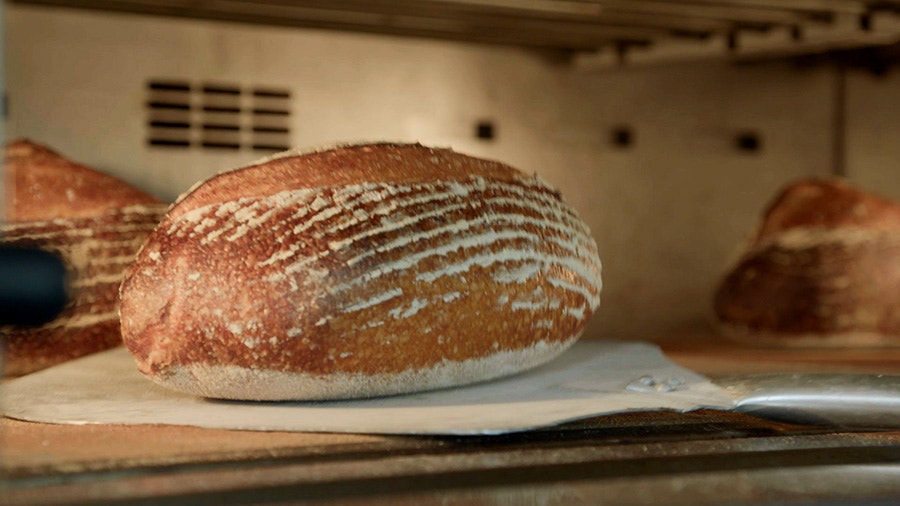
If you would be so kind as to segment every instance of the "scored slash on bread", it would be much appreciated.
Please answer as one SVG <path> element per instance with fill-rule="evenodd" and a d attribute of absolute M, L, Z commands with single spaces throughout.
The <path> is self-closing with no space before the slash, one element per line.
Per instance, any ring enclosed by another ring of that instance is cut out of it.
<path fill-rule="evenodd" d="M 599 303 L 601 267 L 595 243 L 586 226 L 553 188 L 504 164 L 417 145 L 377 144 L 341 147 L 302 155 L 287 154 L 210 178 L 179 199 L 149 239 L 126 276 L 121 288 L 123 337 L 143 373 L 160 384 L 184 392 L 216 398 L 266 400 L 332 399 L 376 396 L 454 386 L 511 374 L 539 365 L 558 355 L 576 340 Z"/>
<path fill-rule="evenodd" d="M 3 329 L 4 375 L 20 375 L 121 344 L 117 311 L 118 287 L 125 270 L 148 234 L 158 224 L 167 206 L 150 196 L 113 177 L 66 159 L 50 149 L 27 140 L 17 140 L 6 145 L 4 156 L 4 220 L 0 225 L 0 244 L 7 246 L 34 247 L 57 253 L 67 265 L 70 302 L 56 319 L 40 327 L 11 327 Z"/>

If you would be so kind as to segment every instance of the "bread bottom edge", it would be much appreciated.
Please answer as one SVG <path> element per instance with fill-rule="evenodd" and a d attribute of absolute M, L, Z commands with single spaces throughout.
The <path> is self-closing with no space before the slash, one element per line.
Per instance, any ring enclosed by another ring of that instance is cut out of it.
<path fill-rule="evenodd" d="M 715 326 L 719 333 L 730 341 L 744 345 L 763 348 L 794 348 L 807 349 L 824 348 L 891 348 L 900 347 L 900 336 L 869 331 L 850 331 L 823 333 L 794 333 L 770 331 L 753 331 L 744 325 L 731 323 L 718 322 Z"/>
<path fill-rule="evenodd" d="M 162 386 L 184 393 L 214 399 L 254 401 L 319 401 L 359 399 L 413 393 L 467 385 L 512 375 L 545 364 L 560 355 L 577 341 L 577 337 L 562 341 L 540 341 L 527 348 L 511 351 L 502 351 L 489 356 L 461 361 L 444 361 L 425 369 L 408 369 L 400 372 L 374 374 L 352 373 L 315 374 L 246 368 L 232 365 L 195 364 L 191 365 L 172 365 L 150 379 Z"/>

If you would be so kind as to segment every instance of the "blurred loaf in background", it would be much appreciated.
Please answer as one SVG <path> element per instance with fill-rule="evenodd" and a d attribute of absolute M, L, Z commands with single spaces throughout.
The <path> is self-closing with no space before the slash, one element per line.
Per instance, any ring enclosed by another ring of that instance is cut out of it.
<path fill-rule="evenodd" d="M 4 156 L 4 180 L 3 221 L 0 225 L 0 246 L 36 248 L 56 253 L 65 263 L 68 276 L 69 301 L 56 319 L 39 327 L 7 327 L 2 329 L 4 375 L 22 375 L 74 358 L 109 348 L 121 343 L 117 311 L 118 288 L 125 268 L 130 263 L 146 237 L 159 221 L 167 206 L 156 199 L 113 177 L 66 159 L 47 147 L 25 140 L 18 140 L 6 145 Z"/>
<path fill-rule="evenodd" d="M 714 300 L 715 314 L 727 335 L 750 344 L 807 347 L 854 346 L 900 346 L 900 203 L 855 187 L 843 179 L 798 180 L 784 188 L 766 210 L 758 230 L 746 250 L 718 286 Z"/>

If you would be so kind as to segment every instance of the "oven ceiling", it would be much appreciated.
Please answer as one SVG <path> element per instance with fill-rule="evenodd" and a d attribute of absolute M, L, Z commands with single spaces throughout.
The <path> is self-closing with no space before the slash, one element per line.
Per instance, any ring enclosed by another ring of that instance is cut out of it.
<path fill-rule="evenodd" d="M 861 48 L 894 48 L 900 40 L 900 1 L 812 0 L 295 0 L 17 0 L 12 3 L 51 5 L 159 15 L 422 37 L 525 47 L 577 55 L 580 61 L 598 65 L 717 56 L 735 59 L 767 58 L 857 50 Z"/>

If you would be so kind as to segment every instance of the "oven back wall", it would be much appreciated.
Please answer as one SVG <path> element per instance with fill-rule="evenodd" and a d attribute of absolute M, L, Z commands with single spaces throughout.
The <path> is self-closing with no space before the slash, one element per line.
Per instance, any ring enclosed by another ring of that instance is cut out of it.
<path fill-rule="evenodd" d="M 16 5 L 7 7 L 5 23 L 8 102 L 7 137 L 31 137 L 75 159 L 116 175 L 169 201 L 204 177 L 268 154 L 265 150 L 148 146 L 147 81 L 161 78 L 242 87 L 271 87 L 289 90 L 288 143 L 297 148 L 364 140 L 417 141 L 501 160 L 541 176 L 561 189 L 590 225 L 601 248 L 605 282 L 602 306 L 586 333 L 590 337 L 657 339 L 675 332 L 690 334 L 708 328 L 711 289 L 754 225 L 762 207 L 780 186 L 797 177 L 827 174 L 831 168 L 832 72 L 827 68 L 797 69 L 782 63 L 742 67 L 706 62 L 611 72 L 587 72 L 522 49 L 390 37 L 146 17 Z M 757 140 L 757 148 L 737 149 L 734 144 L 741 135 Z M 478 124 L 494 138 L 477 138 Z"/>

